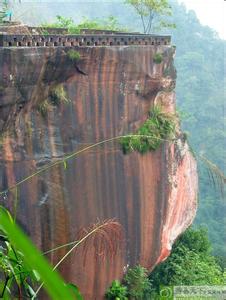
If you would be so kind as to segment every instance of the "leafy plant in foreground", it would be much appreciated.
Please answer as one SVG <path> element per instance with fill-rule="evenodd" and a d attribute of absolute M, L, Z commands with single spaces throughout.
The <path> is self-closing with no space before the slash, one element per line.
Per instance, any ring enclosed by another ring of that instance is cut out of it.
<path fill-rule="evenodd" d="M 0 237 L 1 242 L 0 255 L 0 272 L 3 274 L 0 287 L 0 299 L 10 299 L 10 291 L 13 289 L 20 299 L 24 296 L 31 298 L 35 294 L 32 286 L 32 282 L 38 280 L 36 273 L 31 271 L 26 265 L 23 261 L 23 255 L 18 251 L 10 244 L 8 239 L 6 235 L 1 234 Z"/>
<path fill-rule="evenodd" d="M 91 245 L 95 248 L 96 257 L 104 259 L 107 254 L 113 258 L 116 254 L 122 242 L 122 234 L 121 225 L 117 222 L 113 220 L 107 220 L 93 225 L 88 228 L 83 228 L 79 233 L 78 240 L 54 248 L 46 252 L 47 253 L 59 250 L 60 248 L 71 247 L 54 267 L 50 266 L 42 254 L 36 248 L 28 238 L 19 228 L 15 223 L 8 211 L 0 206 L 0 240 L 1 244 L 0 253 L 0 278 L 3 278 L 2 283 L 0 280 L 0 297 L 4 299 L 11 299 L 16 295 L 19 299 L 23 299 L 27 297 L 31 299 L 37 299 L 37 295 L 43 286 L 53 300 L 68 299 L 66 300 L 74 299 L 81 300 L 83 299 L 78 289 L 75 285 L 70 283 L 66 284 L 61 278 L 59 274 L 54 271 L 78 246 L 83 245 L 84 259 Z M 15 291 L 16 287 L 18 291 Z"/>
<path fill-rule="evenodd" d="M 14 284 L 16 284 L 18 288 L 18 299 L 21 299 L 23 291 L 34 298 L 35 294 L 28 281 L 28 276 L 32 281 L 32 277 L 37 279 L 37 275 L 43 280 L 45 289 L 46 289 L 51 299 L 81 299 L 80 294 L 73 294 L 66 285 L 60 275 L 52 269 L 52 268 L 46 260 L 28 238 L 15 223 L 9 213 L 2 207 L 0 207 L 0 229 L 2 233 L 1 238 L 2 242 L 7 245 L 1 251 L 1 261 L 0 259 L 2 273 L 4 274 L 5 278 L 2 291 L 1 292 L 3 299 L 4 295 L 11 297 L 7 299 L 12 299 L 11 291 L 10 287 Z M 4 252 L 7 255 L 3 255 Z"/>

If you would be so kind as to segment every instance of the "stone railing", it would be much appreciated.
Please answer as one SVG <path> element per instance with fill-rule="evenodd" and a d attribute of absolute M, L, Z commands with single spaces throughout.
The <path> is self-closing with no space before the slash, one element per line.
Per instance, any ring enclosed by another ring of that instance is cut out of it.
<path fill-rule="evenodd" d="M 67 35 L 50 35 L 52 34 L 44 35 L 38 35 L 40 34 L 32 35 L 10 35 L 2 33 L 0 36 L 0 47 L 41 47 L 74 46 L 115 46 L 138 45 L 169 45 L 171 42 L 171 37 L 163 35 L 161 36 L 157 35 L 135 34 L 99 34 Z"/>

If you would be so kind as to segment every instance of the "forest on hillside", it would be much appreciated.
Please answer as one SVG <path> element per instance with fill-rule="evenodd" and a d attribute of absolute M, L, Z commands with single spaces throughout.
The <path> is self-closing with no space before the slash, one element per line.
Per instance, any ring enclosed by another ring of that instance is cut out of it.
<path fill-rule="evenodd" d="M 211 179 L 207 168 L 200 158 L 203 156 L 210 160 L 222 170 L 226 160 L 225 102 L 224 92 L 225 80 L 224 72 L 226 65 L 224 57 L 224 49 L 226 41 L 220 39 L 215 31 L 208 27 L 201 25 L 194 11 L 188 11 L 183 3 L 179 5 L 177 1 L 171 1 L 173 15 L 169 20 L 176 24 L 176 29 L 161 30 L 165 33 L 170 33 L 177 48 L 175 63 L 177 71 L 177 83 L 176 90 L 178 111 L 181 117 L 183 130 L 187 133 L 190 144 L 197 157 L 199 168 L 200 189 L 199 194 L 199 208 L 194 225 L 202 225 L 208 228 L 208 232 L 213 246 L 215 255 L 226 257 L 226 236 L 225 232 L 226 222 L 226 204 L 224 196 Z M 57 14 L 73 19 L 76 24 L 85 19 L 105 19 L 110 16 L 116 17 L 119 25 L 123 28 L 135 31 L 142 31 L 140 20 L 132 8 L 126 5 L 121 1 L 81 1 L 66 1 L 62 7 L 57 1 L 40 2 L 24 3 L 16 8 L 16 15 L 29 24 L 38 24 L 47 22 L 54 22 Z M 37 17 L 37 11 L 42 12 Z"/>

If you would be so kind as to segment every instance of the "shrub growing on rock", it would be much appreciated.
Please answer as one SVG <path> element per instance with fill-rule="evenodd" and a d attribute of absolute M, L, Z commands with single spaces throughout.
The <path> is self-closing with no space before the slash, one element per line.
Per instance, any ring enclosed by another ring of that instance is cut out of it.
<path fill-rule="evenodd" d="M 81 56 L 79 52 L 73 49 L 71 49 L 67 52 L 67 56 L 71 61 L 76 62 L 78 62 L 80 60 Z"/>
<path fill-rule="evenodd" d="M 164 140 L 169 139 L 173 137 L 175 132 L 175 120 L 174 122 L 175 117 L 172 115 L 164 113 L 159 106 L 155 106 L 149 113 L 148 118 L 138 130 L 135 134 L 122 138 L 120 142 L 124 153 L 128 153 L 132 151 L 137 151 L 143 154 L 149 151 L 153 151 L 157 149 L 161 144 Z"/>
<path fill-rule="evenodd" d="M 154 63 L 159 64 L 163 61 L 163 57 L 161 53 L 156 53 L 153 58 Z"/>

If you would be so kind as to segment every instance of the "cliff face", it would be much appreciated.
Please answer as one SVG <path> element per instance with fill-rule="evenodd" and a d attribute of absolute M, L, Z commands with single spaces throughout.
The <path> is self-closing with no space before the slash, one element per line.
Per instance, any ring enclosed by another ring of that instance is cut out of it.
<path fill-rule="evenodd" d="M 150 107 L 157 103 L 161 104 L 165 111 L 175 112 L 175 72 L 173 66 L 174 47 L 169 46 L 125 46 L 121 47 L 79 47 L 81 58 L 78 63 L 72 62 L 68 57 L 66 48 L 0 48 L 0 130 L 2 134 L 0 160 L 0 187 L 4 190 L 49 163 L 93 143 L 116 136 L 134 132 L 145 121 Z M 177 141 L 173 142 L 164 142 L 158 150 L 144 155 L 137 153 L 123 154 L 117 142 L 102 145 L 80 155 L 69 162 L 65 170 L 63 163 L 49 170 L 20 185 L 18 189 L 18 202 L 17 209 L 18 221 L 42 250 L 47 250 L 59 245 L 75 240 L 80 228 L 109 218 L 117 220 L 123 227 L 125 238 L 120 251 L 113 260 L 101 260 L 95 258 L 96 254 L 91 245 L 85 258 L 82 247 L 70 256 L 63 264 L 60 269 L 66 279 L 77 284 L 80 288 L 86 299 L 100 299 L 113 279 L 120 278 L 127 267 L 140 263 L 151 270 L 158 263 L 164 260 L 169 254 L 172 243 L 191 223 L 195 215 L 196 209 L 197 180 L 196 163 L 182 135 L 178 133 Z M 14 211 L 15 190 L 3 196 L 1 202 Z M 52 104 L 46 100 L 58 90 L 66 100 Z M 51 262 L 57 262 L 67 251 L 62 249 L 50 255 Z M 163 62 L 159 64 L 152 63 L 154 55 L 159 52 L 163 53 Z"/>

